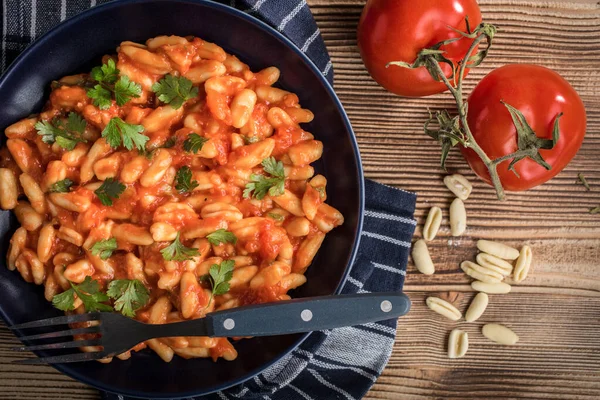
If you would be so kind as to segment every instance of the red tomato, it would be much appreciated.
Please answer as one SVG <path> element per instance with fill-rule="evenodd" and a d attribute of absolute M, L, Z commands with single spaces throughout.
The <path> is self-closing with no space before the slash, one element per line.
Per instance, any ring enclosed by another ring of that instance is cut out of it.
<path fill-rule="evenodd" d="M 440 93 L 448 89 L 443 83 L 435 81 L 424 67 L 413 70 L 395 66 L 385 67 L 390 62 L 395 61 L 414 62 L 419 52 L 423 49 L 450 38 L 461 36 L 449 28 L 450 26 L 464 32 L 466 31 L 465 17 L 469 16 L 469 24 L 473 29 L 481 23 L 481 12 L 475 0 L 369 0 L 363 10 L 358 29 L 358 44 L 364 64 L 371 75 L 379 84 L 389 91 L 402 96 L 417 97 Z M 447 52 L 446 57 L 456 62 L 462 59 L 471 44 L 470 40 L 464 39 L 440 48 Z M 451 73 L 450 66 L 443 64 L 442 66 L 448 77 Z"/>
<path fill-rule="evenodd" d="M 552 168 L 547 170 L 528 157 L 514 164 L 520 178 L 508 169 L 510 159 L 498 165 L 499 176 L 505 189 L 511 191 L 526 190 L 546 182 L 560 172 L 576 154 L 582 143 L 586 129 L 586 114 L 584 104 L 574 89 L 556 72 L 541 66 L 524 65 L 508 65 L 494 70 L 479 83 L 469 97 L 468 123 L 476 141 L 492 160 L 517 151 L 517 132 L 508 110 L 501 100 L 521 111 L 538 137 L 551 139 L 555 119 L 560 112 L 564 113 L 559 122 L 560 134 L 557 144 L 550 150 L 540 150 L 540 154 Z M 490 178 L 486 167 L 473 150 L 463 148 L 462 152 L 472 169 L 484 180 L 489 183 Z"/>

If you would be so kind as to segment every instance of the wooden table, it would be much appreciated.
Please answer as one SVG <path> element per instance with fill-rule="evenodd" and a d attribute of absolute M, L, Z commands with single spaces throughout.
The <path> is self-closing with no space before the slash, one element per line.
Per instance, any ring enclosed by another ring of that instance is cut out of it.
<path fill-rule="evenodd" d="M 500 30 L 493 50 L 483 66 L 472 72 L 465 86 L 469 90 L 491 69 L 509 63 L 534 63 L 553 68 L 568 80 L 582 96 L 588 110 L 588 134 L 578 155 L 561 174 L 543 186 L 525 193 L 510 193 L 505 203 L 496 201 L 492 189 L 477 180 L 457 153 L 453 152 L 448 161 L 450 171 L 462 173 L 474 183 L 473 195 L 466 202 L 470 225 L 465 236 L 453 240 L 445 226 L 430 248 L 438 271 L 432 277 L 420 275 L 411 264 L 405 289 L 413 301 L 413 311 L 399 322 L 397 341 L 389 365 L 365 399 L 525 398 L 600 399 L 600 215 L 589 215 L 587 209 L 600 205 L 600 72 L 600 4 L 595 0 L 546 1 L 480 0 L 484 19 L 499 26 Z M 356 45 L 355 32 L 364 0 L 309 0 L 332 56 L 336 74 L 335 87 L 351 119 L 358 138 L 367 177 L 419 193 L 416 215 L 421 225 L 429 208 L 435 204 L 446 210 L 453 198 L 441 182 L 445 173 L 438 168 L 439 148 L 421 132 L 427 108 L 452 107 L 448 94 L 413 100 L 396 97 L 386 92 L 370 79 L 361 62 Z M 427 309 L 423 300 L 429 295 L 449 296 L 463 311 L 473 296 L 468 279 L 458 268 L 461 261 L 475 258 L 475 241 L 480 238 L 498 239 L 515 246 L 530 243 L 534 253 L 534 269 L 529 278 L 506 295 L 492 295 L 486 312 L 477 323 L 452 323 Z M 8 348 L 19 343 L 3 326 L 0 330 L 0 399 L 98 399 L 99 392 L 58 373 L 50 367 L 26 367 L 9 364 L 15 355 Z M 512 348 L 494 345 L 480 334 L 481 326 L 490 322 L 501 322 L 513 328 L 522 339 Z M 464 359 L 448 360 L 445 345 L 449 332 L 459 326 L 470 334 L 470 350 Z M 578 172 L 583 172 L 592 186 L 589 192 L 576 183 Z"/>

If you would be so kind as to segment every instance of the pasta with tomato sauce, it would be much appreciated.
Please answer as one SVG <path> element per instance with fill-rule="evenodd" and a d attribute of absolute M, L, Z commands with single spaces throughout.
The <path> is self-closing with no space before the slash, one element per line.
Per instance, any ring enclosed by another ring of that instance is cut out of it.
<path fill-rule="evenodd" d="M 275 87 L 280 71 L 273 66 L 256 72 L 218 46 L 195 37 L 160 36 L 143 43 L 121 42 L 116 55 L 103 56 L 102 63 L 88 74 L 70 75 L 52 83 L 51 95 L 42 113 L 24 119 L 6 128 L 7 143 L 0 151 L 0 207 L 14 212 L 21 225 L 13 235 L 7 257 L 8 269 L 17 269 L 25 281 L 45 286 L 45 298 L 64 312 L 115 311 L 152 325 L 200 318 L 213 311 L 259 303 L 289 299 L 287 292 L 307 282 L 304 275 L 328 232 L 343 223 L 342 213 L 325 203 L 327 178 L 316 174 L 311 164 L 322 156 L 323 144 L 299 125 L 313 120 L 313 114 L 300 106 L 297 95 Z M 228 338 L 180 337 L 148 340 L 131 351 L 149 347 L 167 362 L 177 355 L 185 358 L 206 357 L 234 360 L 238 354 Z M 124 360 L 132 351 L 116 356 Z M 93 346 L 82 351 L 98 351 Z"/>

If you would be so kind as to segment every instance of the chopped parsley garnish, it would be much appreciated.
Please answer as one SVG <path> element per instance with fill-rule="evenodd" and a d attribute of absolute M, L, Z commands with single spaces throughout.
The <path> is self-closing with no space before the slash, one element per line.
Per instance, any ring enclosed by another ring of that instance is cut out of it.
<path fill-rule="evenodd" d="M 116 67 L 116 65 L 113 59 L 109 59 L 107 63 L 93 68 L 90 73 L 91 78 L 100 83 L 114 84 L 118 79 L 119 70 Z"/>
<path fill-rule="evenodd" d="M 152 91 L 156 93 L 158 99 L 164 103 L 168 104 L 175 109 L 179 109 L 185 101 L 198 96 L 199 91 L 198 87 L 194 87 L 192 81 L 184 77 L 177 77 L 169 74 L 155 84 L 151 87 Z"/>
<path fill-rule="evenodd" d="M 142 90 L 140 85 L 135 82 L 131 81 L 128 76 L 121 76 L 115 84 L 114 89 L 114 94 L 117 105 L 122 106 L 128 102 L 132 97 L 140 97 Z"/>
<path fill-rule="evenodd" d="M 97 195 L 103 205 L 108 206 L 113 206 L 113 199 L 118 199 L 120 195 L 124 192 L 126 186 L 117 180 L 113 178 L 107 178 L 98 189 L 96 189 L 94 193 Z"/>
<path fill-rule="evenodd" d="M 202 149 L 203 145 L 209 140 L 201 136 L 196 133 L 190 133 L 187 137 L 183 144 L 183 148 L 186 152 L 190 152 L 195 154 Z"/>
<path fill-rule="evenodd" d="M 111 107 L 111 91 L 103 87 L 102 85 L 98 84 L 92 88 L 87 90 L 87 96 L 93 100 L 92 103 L 96 106 L 102 110 L 105 110 Z"/>
<path fill-rule="evenodd" d="M 49 192 L 61 193 L 65 193 L 70 191 L 71 186 L 75 183 L 69 179 L 65 179 L 56 182 L 49 187 Z"/>
<path fill-rule="evenodd" d="M 192 180 L 192 173 L 189 167 L 183 165 L 177 172 L 175 178 L 176 183 L 175 188 L 179 193 L 184 193 L 193 191 L 196 187 L 200 186 L 196 180 Z"/>
<path fill-rule="evenodd" d="M 113 308 L 109 305 L 103 303 L 109 300 L 108 296 L 100 291 L 100 286 L 97 280 L 93 280 L 88 275 L 81 284 L 74 284 L 73 282 L 69 282 L 71 288 L 60 294 L 54 296 L 52 300 L 53 305 L 57 308 L 64 311 L 74 310 L 75 295 L 81 300 L 87 312 L 98 311 L 113 311 Z"/>
<path fill-rule="evenodd" d="M 85 281 L 80 284 L 75 284 L 69 281 L 71 288 L 64 292 L 53 297 L 52 302 L 55 307 L 61 310 L 66 311 L 74 310 L 75 295 L 81 300 L 87 312 L 98 311 L 102 312 L 119 311 L 124 315 L 130 317 L 135 317 L 135 311 L 146 305 L 149 299 L 149 290 L 138 280 L 131 280 L 127 279 L 115 280 L 109 283 L 107 293 L 101 292 L 99 282 L 86 275 Z M 111 299 L 115 300 L 114 308 L 104 303 Z"/>
<path fill-rule="evenodd" d="M 225 229 L 218 229 L 218 230 L 206 236 L 210 244 L 217 246 L 223 243 L 228 243 L 237 244 L 237 237 L 231 232 Z"/>
<path fill-rule="evenodd" d="M 124 106 L 131 98 L 140 97 L 142 90 L 140 85 L 130 80 L 128 76 L 119 76 L 119 72 L 113 59 L 109 59 L 107 63 L 101 66 L 93 68 L 89 76 L 98 83 L 95 86 L 87 91 L 87 96 L 93 100 L 93 104 L 103 110 L 110 108 L 113 96 L 118 106 Z"/>
<path fill-rule="evenodd" d="M 279 222 L 281 222 L 285 220 L 285 218 L 283 215 L 276 213 L 268 213 L 267 216 Z"/>
<path fill-rule="evenodd" d="M 116 238 L 112 238 L 108 239 L 103 239 L 95 243 L 90 249 L 91 253 L 95 256 L 99 256 L 102 260 L 106 260 L 112 255 L 113 251 L 117 249 L 117 242 Z"/>
<path fill-rule="evenodd" d="M 145 128 L 141 125 L 136 125 L 128 124 L 118 117 L 115 117 L 111 119 L 102 132 L 102 137 L 104 137 L 109 145 L 114 148 L 118 148 L 122 143 L 125 148 L 129 150 L 132 150 L 134 146 L 140 151 L 144 151 L 146 143 L 149 139 L 148 136 L 142 134 Z"/>
<path fill-rule="evenodd" d="M 174 241 L 168 246 L 164 248 L 160 251 L 164 259 L 168 261 L 182 261 L 189 260 L 196 256 L 200 255 L 200 254 L 197 248 L 190 248 L 183 245 L 180 241 L 180 233 L 178 232 L 176 237 Z"/>
<path fill-rule="evenodd" d="M 229 291 L 230 287 L 229 281 L 232 279 L 235 262 L 232 260 L 226 260 L 218 264 L 213 264 L 210 268 L 208 274 L 201 277 L 201 280 L 209 283 L 211 287 L 211 295 L 207 307 L 211 303 L 213 296 L 225 294 Z"/>
<path fill-rule="evenodd" d="M 174 147 L 177 143 L 177 136 L 172 136 L 164 142 L 162 146 L 159 147 L 163 148 L 170 148 Z"/>
<path fill-rule="evenodd" d="M 113 280 L 108 286 L 107 296 L 115 300 L 114 306 L 115 310 L 121 312 L 124 316 L 135 317 L 136 311 L 145 306 L 150 298 L 150 294 L 148 290 L 141 281 L 136 279 L 132 280 L 127 279 Z"/>
<path fill-rule="evenodd" d="M 261 201 L 265 197 L 267 193 L 272 196 L 279 196 L 283 194 L 285 189 L 285 173 L 282 161 L 277 161 L 273 156 L 262 160 L 262 165 L 265 172 L 271 175 L 271 177 L 258 174 L 252 174 L 250 178 L 251 182 L 247 184 L 243 193 L 243 198 L 249 198 L 253 197 Z"/>
<path fill-rule="evenodd" d="M 35 128 L 38 134 L 42 137 L 42 141 L 45 143 L 51 144 L 56 142 L 59 146 L 69 151 L 74 149 L 78 142 L 88 142 L 82 136 L 85 130 L 87 123 L 79 114 L 72 112 L 68 115 L 66 123 L 60 119 L 55 119 L 52 123 L 47 121 L 40 121 L 35 124 Z"/>

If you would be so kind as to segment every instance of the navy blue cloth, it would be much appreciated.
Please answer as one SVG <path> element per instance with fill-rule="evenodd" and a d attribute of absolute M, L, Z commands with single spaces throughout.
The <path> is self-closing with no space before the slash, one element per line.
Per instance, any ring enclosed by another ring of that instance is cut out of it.
<path fill-rule="evenodd" d="M 341 399 L 352 400 L 362 398 L 382 372 L 390 357 L 396 333 L 396 319 L 382 322 L 312 333 L 303 344 L 282 360 L 254 378 L 235 387 L 201 398 L 205 400 L 243 399 L 248 400 L 328 400 Z M 416 198 L 415 194 L 366 180 L 366 206 L 364 226 L 357 258 L 343 289 L 343 293 L 363 293 L 402 290 L 411 240 L 416 223 L 413 217 Z M 2 38 L 2 51 L 0 61 L 0 72 L 5 70 L 13 59 L 33 40 L 61 21 L 95 5 L 107 2 L 102 0 L 36 0 L 34 8 L 20 0 L 2 0 L 4 18 L 0 19 Z M 261 19 L 277 29 L 294 42 L 315 64 L 329 81 L 333 83 L 332 65 L 323 40 L 305 0 L 223 0 L 219 2 L 236 7 Z M 124 400 L 123 395 L 102 393 L 105 400 Z"/>
<path fill-rule="evenodd" d="M 109 2 L 110 0 L 38 0 L 32 2 L 19 0 L 2 0 L 3 7 L 0 12 L 5 14 L 4 18 L 0 18 L 0 32 L 2 32 L 2 44 L 0 62 L 0 73 L 6 70 L 10 64 L 25 48 L 31 42 L 62 21 L 75 15 L 93 6 Z M 232 6 L 254 16 L 278 30 L 289 39 L 310 58 L 331 84 L 333 84 L 333 71 L 331 61 L 326 49 L 324 41 L 308 6 L 305 0 L 212 0 L 217 2 Z"/>

